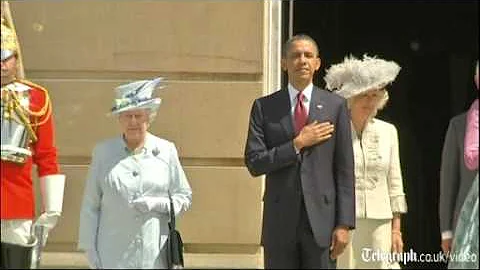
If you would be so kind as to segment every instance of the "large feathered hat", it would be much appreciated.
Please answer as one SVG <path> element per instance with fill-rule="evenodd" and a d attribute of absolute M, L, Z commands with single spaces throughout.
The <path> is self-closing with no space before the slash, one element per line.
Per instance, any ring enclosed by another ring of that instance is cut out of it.
<path fill-rule="evenodd" d="M 153 91 L 160 88 L 164 87 L 162 84 L 164 78 L 156 78 L 152 80 L 141 80 L 118 86 L 115 90 L 116 94 L 116 97 L 114 101 L 114 106 L 111 110 L 111 114 L 117 114 L 126 111 L 136 109 L 143 109 L 141 108 L 150 109 L 153 111 L 157 110 L 161 103 L 161 99 L 152 97 Z"/>
<path fill-rule="evenodd" d="M 331 66 L 326 72 L 324 79 L 326 82 L 326 88 L 347 99 L 372 89 L 382 89 L 395 80 L 401 68 L 398 64 L 392 61 L 388 61 L 374 57 L 373 57 L 364 54 L 363 59 L 358 59 L 353 56 L 346 57 L 342 63 Z M 379 108 L 383 107 L 388 99 L 388 94 L 386 91 L 384 98 L 380 101 Z"/>

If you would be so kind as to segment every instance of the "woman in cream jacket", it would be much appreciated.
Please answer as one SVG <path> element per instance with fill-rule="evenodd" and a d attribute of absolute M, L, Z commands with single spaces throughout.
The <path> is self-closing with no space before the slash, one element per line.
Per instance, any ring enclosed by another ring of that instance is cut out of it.
<path fill-rule="evenodd" d="M 363 268 L 388 269 L 400 267 L 395 261 L 399 255 L 392 255 L 403 251 L 403 244 L 401 232 L 401 214 L 407 213 L 407 206 L 403 186 L 399 155 L 398 135 L 394 125 L 375 118 L 378 110 L 384 107 L 388 99 L 388 93 L 384 87 L 395 79 L 400 69 L 396 63 L 375 58 L 364 56 L 363 60 L 352 57 L 345 58 L 344 62 L 333 66 L 327 71 L 325 78 L 328 89 L 347 99 L 351 115 L 352 139 L 354 153 L 356 184 L 355 182 L 356 204 L 356 227 L 351 236 L 351 241 L 337 262 L 337 267 L 354 269 Z"/>

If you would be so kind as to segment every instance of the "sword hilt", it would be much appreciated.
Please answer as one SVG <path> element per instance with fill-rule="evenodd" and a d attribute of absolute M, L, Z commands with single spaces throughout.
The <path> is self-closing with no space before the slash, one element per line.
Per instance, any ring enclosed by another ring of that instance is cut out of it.
<path fill-rule="evenodd" d="M 33 231 L 32 233 L 34 238 L 36 239 L 36 245 L 33 246 L 32 251 L 32 256 L 31 269 L 38 269 L 40 268 L 41 258 L 41 252 L 43 247 L 46 243 L 46 242 L 48 235 L 48 230 L 49 229 L 44 226 L 40 225 L 34 225 L 32 229 Z"/>

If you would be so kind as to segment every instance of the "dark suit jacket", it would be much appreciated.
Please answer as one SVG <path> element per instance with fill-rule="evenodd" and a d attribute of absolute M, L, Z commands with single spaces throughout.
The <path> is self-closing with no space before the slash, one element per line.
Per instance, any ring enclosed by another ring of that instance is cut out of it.
<path fill-rule="evenodd" d="M 252 106 L 245 152 L 245 163 L 250 173 L 254 176 L 266 175 L 262 236 L 262 245 L 267 246 L 278 246 L 295 240 L 300 207 L 301 196 L 303 195 L 307 211 L 315 240 L 320 247 L 328 247 L 331 242 L 331 237 L 334 227 L 338 225 L 344 225 L 354 229 L 355 222 L 354 167 L 350 119 L 346 104 L 346 100 L 330 92 L 314 87 L 310 103 L 308 122 L 315 120 L 320 122 L 329 121 L 336 127 L 333 136 L 328 140 L 314 146 L 302 149 L 301 153 L 297 156 L 293 144 L 293 140 L 295 136 L 289 94 L 286 88 L 264 97 L 255 100 Z"/>
<path fill-rule="evenodd" d="M 440 176 L 439 218 L 440 222 L 440 228 L 441 232 L 448 231 L 454 232 L 459 214 L 467 194 L 470 189 L 478 170 L 472 171 L 467 168 L 464 161 L 464 144 L 466 125 L 466 112 L 452 118 L 449 124 L 445 138 L 442 154 Z"/>

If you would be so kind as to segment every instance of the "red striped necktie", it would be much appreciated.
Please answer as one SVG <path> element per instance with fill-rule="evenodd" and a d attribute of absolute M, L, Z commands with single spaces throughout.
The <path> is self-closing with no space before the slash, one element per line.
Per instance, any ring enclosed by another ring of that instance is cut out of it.
<path fill-rule="evenodd" d="M 297 136 L 305 125 L 308 117 L 306 109 L 303 103 L 305 97 L 301 91 L 297 95 L 297 100 L 296 105 L 294 110 L 294 114 L 295 130 Z"/>

